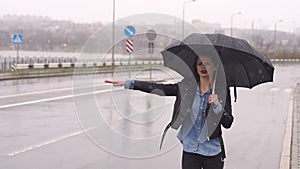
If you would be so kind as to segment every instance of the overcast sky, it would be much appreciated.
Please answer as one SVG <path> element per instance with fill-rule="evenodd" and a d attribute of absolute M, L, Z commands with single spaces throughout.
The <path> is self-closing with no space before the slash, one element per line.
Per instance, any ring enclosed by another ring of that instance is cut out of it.
<path fill-rule="evenodd" d="M 207 22 L 217 23 L 221 23 L 223 27 L 230 27 L 231 15 L 238 12 L 242 12 L 242 15 L 238 15 L 234 17 L 234 26 L 240 28 L 250 28 L 253 20 L 255 28 L 261 28 L 273 30 L 276 21 L 283 19 L 283 22 L 277 24 L 277 29 L 292 32 L 294 27 L 300 27 L 300 0 L 215 0 L 195 0 L 197 1 L 186 4 L 185 20 L 189 22 L 193 19 L 200 19 Z M 112 0 L 56 0 L 0 0 L 0 17 L 7 14 L 30 15 L 35 15 L 48 16 L 54 19 L 66 19 L 78 22 L 90 22 L 99 21 L 107 23 L 112 21 Z M 118 19 L 136 14 L 149 13 L 159 13 L 166 14 L 182 18 L 183 3 L 190 0 L 116 0 L 116 19 Z"/>

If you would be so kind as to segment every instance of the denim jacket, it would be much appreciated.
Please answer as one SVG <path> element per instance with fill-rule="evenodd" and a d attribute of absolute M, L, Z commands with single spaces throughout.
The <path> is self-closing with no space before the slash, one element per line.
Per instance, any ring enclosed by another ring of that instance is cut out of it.
<path fill-rule="evenodd" d="M 209 139 L 207 131 L 206 118 L 206 111 L 208 103 L 208 98 L 212 91 L 211 89 L 202 95 L 201 94 L 198 87 L 197 90 L 192 107 L 192 113 L 189 114 L 188 118 L 184 121 L 180 130 L 177 136 L 183 146 L 183 150 L 186 152 L 195 153 L 200 154 L 206 156 L 213 156 L 219 154 L 221 151 L 221 143 L 219 137 L 213 139 Z M 222 105 L 218 104 L 216 108 L 212 108 L 215 114 L 221 113 L 222 109 Z"/>

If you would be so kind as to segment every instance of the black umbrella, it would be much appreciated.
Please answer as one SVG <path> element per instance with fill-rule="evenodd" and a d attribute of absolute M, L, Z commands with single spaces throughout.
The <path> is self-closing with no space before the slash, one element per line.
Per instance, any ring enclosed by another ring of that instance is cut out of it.
<path fill-rule="evenodd" d="M 180 74 L 194 85 L 194 79 L 199 80 L 196 70 L 196 63 L 198 56 L 209 56 L 216 66 L 216 70 L 213 75 L 212 72 L 208 72 L 212 82 L 212 88 L 217 90 L 217 93 L 221 100 L 226 100 L 227 90 L 224 90 L 224 86 L 234 87 L 234 95 L 236 99 L 236 87 L 242 87 L 251 88 L 262 83 L 273 81 L 274 68 L 269 59 L 263 54 L 252 47 L 246 40 L 235 38 L 221 34 L 203 34 L 195 33 L 190 35 L 182 41 L 175 41 L 168 46 L 161 52 L 163 56 L 164 65 L 174 70 Z M 185 87 L 179 86 L 184 95 L 186 91 L 190 91 Z M 207 113 L 210 115 L 206 118 L 215 118 L 213 113 Z M 170 125 L 164 131 L 162 139 L 163 139 Z M 211 135 L 214 130 L 208 131 L 208 135 Z M 207 110 L 211 111 L 211 107 L 209 105 Z M 182 100 L 189 97 L 182 96 Z M 225 107 L 224 106 L 224 102 L 220 103 Z M 176 119 L 182 120 L 181 117 Z M 178 113 L 186 113 L 186 111 Z M 223 116 L 219 116 L 216 118 L 220 118 Z M 216 88 L 216 84 L 218 84 Z"/>
<path fill-rule="evenodd" d="M 181 42 L 179 41 L 175 42 L 168 46 L 161 52 L 163 56 L 165 66 L 170 68 L 176 71 L 185 77 L 188 76 L 187 71 L 182 69 L 182 67 L 178 65 L 174 65 L 174 60 L 176 58 L 183 61 L 190 69 L 194 73 L 196 74 L 194 65 L 195 65 L 196 57 L 200 54 L 205 53 L 211 55 L 219 55 L 220 60 L 223 66 L 225 72 L 227 85 L 233 87 L 242 87 L 251 88 L 259 84 L 267 82 L 272 82 L 273 78 L 274 68 L 269 59 L 263 54 L 252 47 L 246 40 L 235 38 L 221 34 L 203 34 L 195 33 L 190 35 Z"/>

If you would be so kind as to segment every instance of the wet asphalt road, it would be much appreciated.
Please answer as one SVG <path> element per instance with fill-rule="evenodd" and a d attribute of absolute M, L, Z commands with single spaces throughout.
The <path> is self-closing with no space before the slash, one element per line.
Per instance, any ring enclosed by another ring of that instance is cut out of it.
<path fill-rule="evenodd" d="M 146 95 L 140 92 L 123 90 L 122 88 L 112 87 L 103 83 L 104 79 L 121 79 L 128 78 L 129 74 L 115 73 L 112 78 L 111 74 L 81 77 L 77 79 L 66 77 L 4 81 L 0 82 L 1 87 L 0 104 L 0 169 L 51 169 L 55 168 L 70 169 L 122 169 L 155 168 L 180 169 L 181 150 L 180 144 L 173 144 L 176 139 L 171 133 L 167 138 L 173 146 L 171 150 L 163 149 L 162 154 L 155 155 L 157 147 L 153 148 L 156 144 L 164 126 L 169 121 L 173 98 L 164 98 Z M 227 156 L 225 169 L 269 169 L 278 168 L 283 140 L 289 100 L 297 81 L 300 82 L 300 65 L 276 65 L 274 82 L 258 86 L 251 90 L 247 89 L 238 89 L 238 98 L 237 103 L 233 103 L 233 111 L 235 118 L 232 128 L 228 130 L 223 130 Z M 106 123 L 115 131 L 130 138 L 147 138 L 155 140 L 155 143 L 144 143 L 142 148 L 137 144 L 133 146 L 125 140 L 114 140 L 109 138 L 110 131 L 104 132 L 104 126 L 92 123 L 100 116 L 91 114 L 92 105 L 80 106 L 80 100 L 95 102 L 97 109 Z M 170 78 L 170 73 L 154 72 L 153 79 Z M 145 158 L 131 158 L 140 151 Z M 159 113 L 151 113 L 147 115 L 142 114 L 149 109 Z M 132 101 L 123 103 L 122 98 L 130 97 Z M 148 73 L 140 74 L 138 78 L 148 78 Z M 133 114 L 127 114 L 121 109 L 128 109 Z M 94 82 L 85 82 L 87 78 Z M 134 105 L 131 110 L 128 105 Z M 100 146 L 107 143 L 107 146 Z M 83 131 L 82 126 L 87 131 Z M 134 72 L 130 76 L 134 76 Z"/>

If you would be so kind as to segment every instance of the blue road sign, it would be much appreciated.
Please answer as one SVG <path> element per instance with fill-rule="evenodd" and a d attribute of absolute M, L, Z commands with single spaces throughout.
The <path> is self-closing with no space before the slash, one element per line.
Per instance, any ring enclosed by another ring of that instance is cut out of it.
<path fill-rule="evenodd" d="M 19 44 L 23 44 L 23 35 L 21 34 L 14 34 L 13 37 L 13 44 L 16 44 L 14 45 Z"/>
<path fill-rule="evenodd" d="M 132 26 L 127 26 L 124 30 L 125 35 L 130 38 L 134 36 L 135 34 L 135 28 Z"/>

